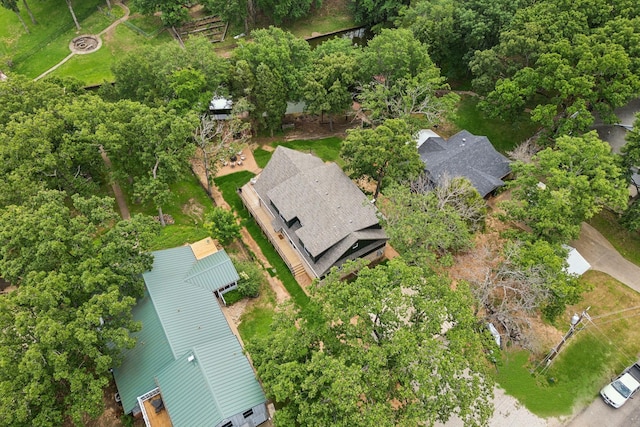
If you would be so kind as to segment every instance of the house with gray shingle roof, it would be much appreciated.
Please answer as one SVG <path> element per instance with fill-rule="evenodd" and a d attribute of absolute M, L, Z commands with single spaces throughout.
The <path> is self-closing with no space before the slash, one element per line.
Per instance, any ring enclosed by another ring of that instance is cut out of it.
<path fill-rule="evenodd" d="M 219 427 L 256 426 L 267 420 L 266 398 L 245 355 L 238 339 L 231 331 L 215 296 L 235 283 L 239 277 L 229 257 L 223 250 L 205 255 L 188 245 L 175 248 L 153 252 L 154 260 L 152 269 L 144 274 L 145 292 L 133 310 L 133 319 L 141 323 L 141 330 L 132 334 L 136 340 L 135 348 L 123 351 L 123 364 L 112 370 L 124 412 L 143 417 L 148 427 L 171 425 L 175 427 L 210 426 Z"/>
<path fill-rule="evenodd" d="M 380 225 L 376 209 L 362 192 L 335 163 L 325 163 L 315 156 L 279 146 L 262 172 L 252 182 L 247 191 L 254 191 L 259 199 L 260 206 L 269 212 L 271 220 L 269 225 L 260 223 L 262 227 L 271 227 L 283 236 L 304 262 L 304 266 L 311 277 L 321 277 L 327 274 L 332 267 L 339 266 L 347 260 L 358 258 L 376 259 L 382 257 L 388 237 Z"/>
<path fill-rule="evenodd" d="M 422 131 L 419 135 L 418 141 L 418 151 L 425 165 L 425 172 L 430 180 L 435 184 L 445 177 L 464 177 L 468 179 L 481 195 L 485 197 L 490 193 L 504 184 L 503 178 L 507 176 L 511 171 L 508 159 L 497 151 L 492 145 L 486 136 L 476 136 L 464 130 L 446 140 L 431 131 L 427 132 Z"/>

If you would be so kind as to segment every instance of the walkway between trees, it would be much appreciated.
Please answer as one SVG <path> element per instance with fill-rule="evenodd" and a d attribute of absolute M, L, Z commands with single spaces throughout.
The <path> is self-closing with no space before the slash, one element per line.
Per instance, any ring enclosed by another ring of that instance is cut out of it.
<path fill-rule="evenodd" d="M 112 185 L 112 189 L 117 203 L 123 219 L 126 220 L 130 219 L 130 213 L 123 194 L 117 182 L 113 181 Z M 100 146 L 99 149 L 102 158 L 110 173 L 112 166 L 111 162 L 107 154 L 102 146 Z"/>
<path fill-rule="evenodd" d="M 129 19 L 130 12 L 129 8 L 121 2 L 118 2 L 113 4 L 118 6 L 124 10 L 125 15 L 112 23 L 106 28 L 99 33 L 98 32 L 98 37 L 104 34 L 117 26 L 121 23 Z M 44 77 L 54 71 L 65 63 L 78 53 L 72 51 L 70 54 L 57 64 L 52 67 L 34 79 L 36 81 Z"/>
<path fill-rule="evenodd" d="M 571 243 L 591 265 L 592 269 L 603 272 L 607 274 L 640 293 L 640 267 L 622 257 L 606 238 L 593 227 L 583 222 L 579 239 Z"/>

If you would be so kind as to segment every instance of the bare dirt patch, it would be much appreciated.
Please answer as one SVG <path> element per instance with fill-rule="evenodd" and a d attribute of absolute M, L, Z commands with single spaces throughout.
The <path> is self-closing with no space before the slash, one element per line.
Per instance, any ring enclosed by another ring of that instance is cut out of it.
<path fill-rule="evenodd" d="M 201 222 L 203 219 L 204 210 L 204 206 L 197 202 L 194 198 L 190 198 L 187 203 L 182 206 L 181 210 L 184 214 L 188 216 L 197 222 Z"/>

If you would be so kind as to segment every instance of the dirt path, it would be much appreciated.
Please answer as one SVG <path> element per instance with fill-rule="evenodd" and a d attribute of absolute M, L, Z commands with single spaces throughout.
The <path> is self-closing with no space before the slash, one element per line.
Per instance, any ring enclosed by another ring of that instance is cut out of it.
<path fill-rule="evenodd" d="M 123 219 L 126 220 L 130 219 L 130 212 L 126 203 L 126 201 L 119 185 L 117 182 L 113 181 L 112 185 L 112 189 L 117 203 Z M 111 170 L 112 166 L 111 162 L 107 154 L 102 146 L 99 148 L 101 156 L 109 171 Z"/>
<path fill-rule="evenodd" d="M 243 154 L 245 158 L 242 165 L 232 168 L 229 166 L 221 168 L 217 175 L 219 176 L 243 170 L 250 170 L 256 174 L 260 171 L 250 149 L 244 149 Z M 264 255 L 256 242 L 244 226 L 241 230 L 243 242 L 255 255 L 265 269 L 272 267 Z M 290 295 L 280 280 L 271 276 L 265 271 L 263 272 L 276 296 L 276 302 L 279 304 L 289 299 Z M 225 200 L 217 187 L 213 184 L 211 197 L 217 206 L 230 210 L 231 208 Z M 192 161 L 192 169 L 202 184 L 206 186 L 206 179 L 204 171 L 197 161 Z M 239 319 L 245 307 L 243 304 L 239 313 L 230 313 L 231 310 L 226 310 L 230 317 L 233 321 L 235 325 L 239 325 Z"/>

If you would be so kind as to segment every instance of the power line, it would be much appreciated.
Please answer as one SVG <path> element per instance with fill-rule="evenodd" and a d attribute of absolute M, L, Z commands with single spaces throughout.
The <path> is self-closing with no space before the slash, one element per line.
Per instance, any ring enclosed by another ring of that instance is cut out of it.
<path fill-rule="evenodd" d="M 612 315 L 619 314 L 624 312 L 633 310 L 640 309 L 640 306 L 636 306 L 632 307 L 624 309 L 614 312 L 604 314 L 596 316 L 592 316 L 591 319 L 597 319 L 610 316 Z"/>

